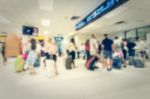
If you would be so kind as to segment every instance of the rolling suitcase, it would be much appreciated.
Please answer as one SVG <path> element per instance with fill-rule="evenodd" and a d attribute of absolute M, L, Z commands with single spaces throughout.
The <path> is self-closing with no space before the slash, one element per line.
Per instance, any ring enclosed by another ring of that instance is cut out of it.
<path fill-rule="evenodd" d="M 94 70 L 94 66 L 98 59 L 96 56 L 92 56 L 86 63 L 85 65 L 87 69 L 92 70 Z"/>
<path fill-rule="evenodd" d="M 118 57 L 114 57 L 113 60 L 113 65 L 112 63 L 113 67 L 113 68 L 117 69 L 121 69 L 122 63 L 122 59 Z"/>
<path fill-rule="evenodd" d="M 134 66 L 137 68 L 144 68 L 145 67 L 144 60 L 138 57 L 135 57 L 134 60 Z"/>
<path fill-rule="evenodd" d="M 129 56 L 129 65 L 134 65 L 134 57 L 133 56 Z"/>
<path fill-rule="evenodd" d="M 22 56 L 23 55 L 18 55 L 20 56 L 17 56 L 15 63 L 15 71 L 18 72 L 22 72 L 24 67 L 24 62 L 25 62 Z"/>
<path fill-rule="evenodd" d="M 66 59 L 66 69 L 71 69 L 72 67 L 71 68 L 72 61 L 72 57 L 70 56 L 69 55 Z"/>

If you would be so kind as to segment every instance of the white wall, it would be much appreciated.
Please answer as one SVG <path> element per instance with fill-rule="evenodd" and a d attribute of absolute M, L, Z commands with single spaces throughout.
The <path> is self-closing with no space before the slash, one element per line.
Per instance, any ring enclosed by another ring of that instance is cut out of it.
<path fill-rule="evenodd" d="M 120 37 L 124 38 L 124 32 L 121 32 L 117 33 L 112 33 L 108 35 L 113 39 L 117 36 Z"/>
<path fill-rule="evenodd" d="M 91 38 L 91 35 L 93 34 L 79 34 L 75 36 L 76 41 L 77 45 L 81 45 L 81 43 L 85 43 L 86 40 Z M 95 34 L 96 37 L 98 41 L 101 41 L 103 38 L 103 34 Z"/>

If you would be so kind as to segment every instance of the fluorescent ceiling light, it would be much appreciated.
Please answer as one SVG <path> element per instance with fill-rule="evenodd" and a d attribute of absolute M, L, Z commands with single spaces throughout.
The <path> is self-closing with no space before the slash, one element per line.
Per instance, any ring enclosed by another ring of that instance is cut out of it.
<path fill-rule="evenodd" d="M 9 20 L 2 16 L 0 16 L 0 23 L 2 23 L 7 24 L 11 22 Z"/>
<path fill-rule="evenodd" d="M 48 11 L 52 11 L 53 7 L 53 0 L 39 0 L 39 6 L 41 10 Z"/>
<path fill-rule="evenodd" d="M 42 25 L 45 26 L 49 26 L 50 24 L 50 20 L 48 19 L 42 19 Z"/>

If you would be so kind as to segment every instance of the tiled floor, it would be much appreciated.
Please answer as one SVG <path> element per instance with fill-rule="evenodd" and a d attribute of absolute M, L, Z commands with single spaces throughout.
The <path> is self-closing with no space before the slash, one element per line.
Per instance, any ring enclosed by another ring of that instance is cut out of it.
<path fill-rule="evenodd" d="M 48 72 L 50 71 L 43 72 L 41 69 L 37 69 L 37 75 L 31 75 L 30 76 L 28 72 L 18 74 L 14 72 L 14 59 L 9 59 L 9 61 L 6 65 L 0 64 L 0 99 L 150 99 L 150 63 L 147 62 L 146 67 L 147 68 L 139 69 L 132 67 L 124 68 L 121 70 L 113 70 L 112 72 L 108 72 L 104 69 L 100 68 L 100 69 L 93 72 L 94 71 L 89 71 L 84 68 L 84 61 L 82 60 L 77 60 L 77 68 L 76 68 L 72 70 L 65 70 L 63 63 L 64 59 L 59 59 L 58 68 L 59 66 L 59 76 L 53 76 L 53 74 Z M 48 71 L 49 70 L 52 72 L 52 68 L 49 67 Z"/>

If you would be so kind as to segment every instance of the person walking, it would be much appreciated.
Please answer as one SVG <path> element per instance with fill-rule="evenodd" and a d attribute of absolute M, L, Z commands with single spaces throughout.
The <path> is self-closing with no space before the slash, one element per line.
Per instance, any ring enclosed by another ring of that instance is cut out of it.
<path fill-rule="evenodd" d="M 108 34 L 105 34 L 104 37 L 105 37 L 102 42 L 102 46 L 104 59 L 104 62 L 106 66 L 108 71 L 111 71 L 112 69 L 112 61 L 113 47 L 114 49 L 113 44 L 113 40 L 109 38 L 108 39 Z"/>

